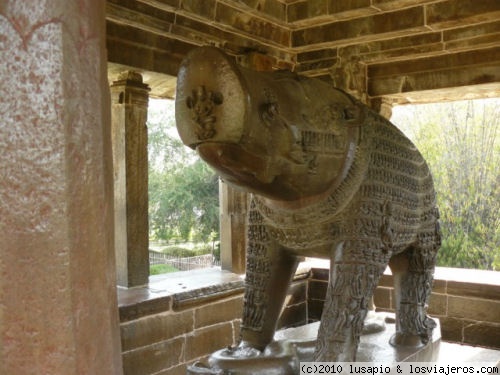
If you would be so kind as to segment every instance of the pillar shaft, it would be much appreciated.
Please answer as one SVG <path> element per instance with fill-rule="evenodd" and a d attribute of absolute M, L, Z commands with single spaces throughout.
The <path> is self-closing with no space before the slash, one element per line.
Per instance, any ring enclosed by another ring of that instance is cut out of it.
<path fill-rule="evenodd" d="M 147 284 L 149 275 L 148 183 L 147 130 L 146 125 L 149 87 L 142 83 L 142 76 L 134 72 L 125 72 L 111 86 L 114 181 L 115 187 L 115 247 L 117 266 L 117 279 L 120 286 L 129 287 Z"/>
<path fill-rule="evenodd" d="M 0 311 L 0 374 L 30 374 L 122 374 L 122 369 L 116 291 L 113 240 L 113 186 L 110 123 L 110 105 L 106 66 L 105 37 L 105 3 L 99 0 L 76 1 L 54 0 L 35 2 L 3 0 L 0 6 L 0 111 L 3 115 L 0 130 Z"/>

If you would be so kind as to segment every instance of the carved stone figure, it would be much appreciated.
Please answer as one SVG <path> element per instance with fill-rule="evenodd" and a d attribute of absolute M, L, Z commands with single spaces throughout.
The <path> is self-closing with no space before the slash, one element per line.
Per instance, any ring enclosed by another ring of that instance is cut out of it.
<path fill-rule="evenodd" d="M 331 263 L 329 284 L 314 357 L 318 361 L 353 361 L 369 302 L 380 276 L 389 263 L 394 276 L 396 296 L 396 332 L 391 341 L 395 345 L 423 346 L 429 338 L 435 323 L 426 315 L 426 307 L 431 290 L 436 254 L 441 242 L 432 177 L 424 159 L 412 143 L 391 123 L 345 93 L 321 81 L 285 72 L 258 73 L 238 67 L 232 59 L 216 48 L 202 47 L 189 54 L 179 70 L 176 103 L 176 119 L 179 133 L 184 143 L 197 150 L 202 158 L 217 171 L 225 182 L 253 193 L 248 218 L 248 238 L 246 284 L 240 344 L 232 350 L 235 356 L 253 355 L 271 343 L 286 293 L 301 256 L 330 258 Z"/>

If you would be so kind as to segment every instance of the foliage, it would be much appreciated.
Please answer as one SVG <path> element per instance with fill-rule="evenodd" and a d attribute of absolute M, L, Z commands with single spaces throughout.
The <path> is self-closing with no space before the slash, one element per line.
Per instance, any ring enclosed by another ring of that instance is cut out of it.
<path fill-rule="evenodd" d="M 426 159 L 433 174 L 441 218 L 443 241 L 438 257 L 438 265 L 454 267 L 486 269 L 500 269 L 500 178 L 498 170 L 500 163 L 500 106 L 498 101 L 485 100 L 481 101 L 466 101 L 415 106 L 405 109 L 406 114 L 395 111 L 392 119 L 415 143 Z"/>
<path fill-rule="evenodd" d="M 193 249 L 189 249 L 185 247 L 179 246 L 171 246 L 163 249 L 161 252 L 170 255 L 180 257 L 190 257 L 202 255 L 211 253 L 212 249 L 211 245 L 207 244 L 203 244 L 203 246 L 200 246 Z"/>
<path fill-rule="evenodd" d="M 194 152 L 182 144 L 176 132 L 172 104 L 167 101 L 162 101 L 165 106 L 170 106 L 170 110 L 150 111 L 148 122 L 149 192 L 149 215 L 150 237 L 159 240 L 181 239 L 185 241 L 191 240 L 207 242 L 214 241 L 218 238 L 219 225 L 218 190 L 218 177 Z"/>
<path fill-rule="evenodd" d="M 155 275 L 174 272 L 180 271 L 179 270 L 171 265 L 167 264 L 157 264 L 155 265 L 151 265 L 150 268 L 150 275 Z"/>

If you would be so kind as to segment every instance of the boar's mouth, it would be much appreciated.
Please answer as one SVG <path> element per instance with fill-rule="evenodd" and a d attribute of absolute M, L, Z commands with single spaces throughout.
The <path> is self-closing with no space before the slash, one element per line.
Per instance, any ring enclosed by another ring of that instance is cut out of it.
<path fill-rule="evenodd" d="M 255 189 L 258 190 L 263 185 L 270 184 L 276 176 L 269 173 L 268 164 L 265 159 L 247 151 L 239 145 L 227 143 L 208 142 L 204 142 L 197 145 L 196 149 L 202 159 L 218 172 L 222 179 L 234 185 L 237 185 L 251 190 Z"/>

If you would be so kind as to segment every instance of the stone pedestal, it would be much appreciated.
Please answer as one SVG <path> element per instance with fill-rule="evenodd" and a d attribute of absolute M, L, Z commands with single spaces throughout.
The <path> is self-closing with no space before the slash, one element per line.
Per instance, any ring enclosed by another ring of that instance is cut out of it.
<path fill-rule="evenodd" d="M 240 353 L 236 357 L 233 350 L 228 348 L 215 352 L 209 359 L 209 367 L 199 364 L 188 368 L 187 374 L 223 374 L 225 370 L 231 370 L 231 374 L 240 375 L 247 375 L 259 373 L 266 374 L 286 375 L 299 374 L 300 362 L 312 362 L 319 325 L 319 321 L 299 327 L 287 329 L 276 332 L 273 343 L 269 345 L 263 353 L 251 350 L 246 353 Z M 377 364 L 394 364 L 402 362 L 433 362 L 437 360 L 441 336 L 439 321 L 435 320 L 437 326 L 434 330 L 432 339 L 424 346 L 419 348 L 409 347 L 393 347 L 388 343 L 395 330 L 393 314 L 386 314 L 386 329 L 375 333 L 362 335 L 356 358 L 357 362 L 371 362 Z"/>

